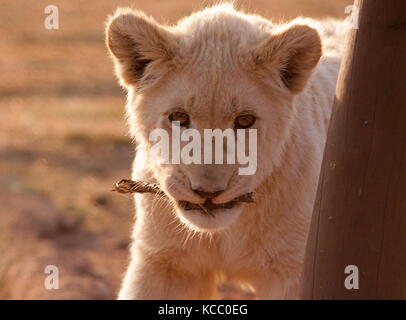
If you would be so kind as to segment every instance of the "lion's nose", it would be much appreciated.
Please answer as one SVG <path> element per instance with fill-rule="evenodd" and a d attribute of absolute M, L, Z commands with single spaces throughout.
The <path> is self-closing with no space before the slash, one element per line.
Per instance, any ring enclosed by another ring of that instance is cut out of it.
<path fill-rule="evenodd" d="M 207 191 L 200 189 L 193 189 L 194 192 L 200 196 L 200 197 L 205 198 L 211 199 L 216 197 L 224 191 L 225 190 L 214 191 L 216 192 Z"/>

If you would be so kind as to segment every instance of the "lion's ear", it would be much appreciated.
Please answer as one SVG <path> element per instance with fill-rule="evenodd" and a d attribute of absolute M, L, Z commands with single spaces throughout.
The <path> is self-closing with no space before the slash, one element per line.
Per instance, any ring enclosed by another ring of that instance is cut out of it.
<path fill-rule="evenodd" d="M 290 24 L 282 26 L 273 31 L 271 36 L 253 50 L 255 64 L 272 70 L 276 69 L 284 85 L 293 93 L 298 93 L 304 88 L 313 68 L 317 65 L 322 53 L 321 39 L 317 30 L 311 26 L 312 21 L 299 19 L 301 20 L 293 20 Z"/>
<path fill-rule="evenodd" d="M 114 15 L 110 17 L 107 22 L 106 35 L 106 43 L 109 50 L 114 58 L 117 72 L 120 79 L 124 85 L 131 85 L 136 83 L 142 79 L 146 72 L 148 66 L 154 62 L 158 63 L 170 60 L 173 54 L 170 47 L 171 35 L 168 31 L 153 19 L 146 16 L 143 12 L 134 10 L 127 8 L 122 9 L 118 9 Z"/>

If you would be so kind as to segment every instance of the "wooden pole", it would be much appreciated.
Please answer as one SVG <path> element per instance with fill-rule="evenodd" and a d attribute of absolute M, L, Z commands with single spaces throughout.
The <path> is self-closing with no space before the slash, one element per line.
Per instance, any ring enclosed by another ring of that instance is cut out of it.
<path fill-rule="evenodd" d="M 350 31 L 338 82 L 334 107 L 328 136 L 308 243 L 303 278 L 304 283 L 302 298 L 307 299 L 406 299 L 406 0 L 359 0 L 354 3 L 360 10 L 359 29 Z M 359 272 L 359 288 L 356 290 L 356 271 L 352 266 L 346 272 L 346 266 L 355 265 Z M 345 280 L 349 280 L 351 290 L 346 288 Z"/>

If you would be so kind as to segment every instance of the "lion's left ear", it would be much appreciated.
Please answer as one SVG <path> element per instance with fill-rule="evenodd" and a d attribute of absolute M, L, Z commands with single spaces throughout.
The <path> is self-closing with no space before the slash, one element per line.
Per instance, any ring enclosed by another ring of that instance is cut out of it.
<path fill-rule="evenodd" d="M 277 70 L 285 86 L 293 93 L 298 93 L 303 90 L 310 75 L 312 70 L 317 64 L 322 54 L 322 49 L 321 40 L 318 31 L 309 24 L 311 20 L 305 20 L 299 19 L 273 30 L 271 36 L 252 51 L 255 64 L 268 69 Z"/>

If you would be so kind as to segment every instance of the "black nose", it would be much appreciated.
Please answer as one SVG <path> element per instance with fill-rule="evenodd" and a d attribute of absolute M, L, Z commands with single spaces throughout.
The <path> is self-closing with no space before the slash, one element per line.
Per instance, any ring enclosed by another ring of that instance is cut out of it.
<path fill-rule="evenodd" d="M 225 190 L 222 190 L 214 192 L 209 192 L 204 190 L 198 189 L 194 189 L 192 190 L 200 196 L 200 197 L 205 198 L 209 198 L 209 199 L 217 197 L 220 194 Z"/>

